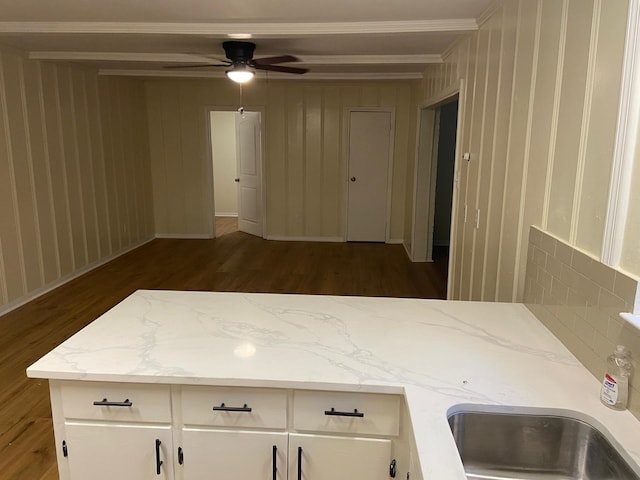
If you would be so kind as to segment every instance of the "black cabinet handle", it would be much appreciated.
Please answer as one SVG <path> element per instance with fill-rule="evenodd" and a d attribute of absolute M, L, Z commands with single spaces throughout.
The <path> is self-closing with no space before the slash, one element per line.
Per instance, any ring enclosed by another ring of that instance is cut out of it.
<path fill-rule="evenodd" d="M 364 417 L 364 413 L 360 412 L 356 409 L 353 410 L 353 412 L 350 412 L 336 411 L 335 408 L 331 408 L 331 410 L 326 410 L 323 414 L 330 416 L 336 416 L 357 417 L 362 418 Z"/>
<path fill-rule="evenodd" d="M 119 402 L 108 401 L 107 398 L 103 398 L 103 400 L 99 401 L 94 401 L 93 404 L 95 406 L 105 406 L 126 407 L 132 407 L 132 402 L 128 399 L 123 400 L 125 401 Z"/>
<path fill-rule="evenodd" d="M 272 476 L 273 480 L 276 480 L 277 476 L 277 446 L 273 444 L 272 451 Z"/>
<path fill-rule="evenodd" d="M 302 456 L 303 450 L 301 446 L 299 446 L 298 449 L 298 456 L 297 475 L 297 480 L 302 480 Z"/>
<path fill-rule="evenodd" d="M 249 413 L 252 412 L 252 408 L 247 406 L 247 404 L 245 404 L 241 407 L 233 407 L 227 406 L 223 403 L 222 402 L 220 406 L 213 406 L 213 411 L 219 411 L 240 412 L 245 412 Z"/>
<path fill-rule="evenodd" d="M 155 443 L 156 466 L 156 474 L 159 475 L 161 474 L 161 467 L 163 463 L 163 462 L 160 458 L 160 452 L 161 442 L 158 438 L 157 440 L 156 438 Z"/>
<path fill-rule="evenodd" d="M 184 461 L 184 453 L 182 447 L 178 447 L 178 463 L 181 465 L 183 465 Z"/>

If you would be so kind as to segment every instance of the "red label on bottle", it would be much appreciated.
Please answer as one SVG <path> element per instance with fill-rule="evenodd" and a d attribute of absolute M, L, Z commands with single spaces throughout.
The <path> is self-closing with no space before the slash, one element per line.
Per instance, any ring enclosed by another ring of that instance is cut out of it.
<path fill-rule="evenodd" d="M 607 380 L 612 383 L 615 384 L 617 383 L 616 380 L 607 373 L 605 376 L 606 380 Z"/>

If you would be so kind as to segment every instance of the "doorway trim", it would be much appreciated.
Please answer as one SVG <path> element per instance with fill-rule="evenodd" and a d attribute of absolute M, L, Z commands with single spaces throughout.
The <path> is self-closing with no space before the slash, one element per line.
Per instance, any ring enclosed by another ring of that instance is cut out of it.
<path fill-rule="evenodd" d="M 435 184 L 437 168 L 438 139 L 436 135 L 439 129 L 439 107 L 458 97 L 458 106 L 457 131 L 455 149 L 454 182 L 451 217 L 450 244 L 450 252 L 448 264 L 447 287 L 447 299 L 451 294 L 450 288 L 452 284 L 453 266 L 455 259 L 452 253 L 455 249 L 457 207 L 459 192 L 458 178 L 459 174 L 462 125 L 464 102 L 464 80 L 460 79 L 459 83 L 442 90 L 439 94 L 421 103 L 417 109 L 417 119 L 413 191 L 413 208 L 411 238 L 411 245 L 407 252 L 413 262 L 432 261 L 433 234 L 435 207 Z M 427 142 L 422 145 L 422 138 Z"/>
<path fill-rule="evenodd" d="M 342 164 L 343 184 L 343 211 L 342 234 L 343 241 L 347 242 L 348 216 L 348 210 L 349 206 L 348 197 L 349 180 L 348 175 L 349 164 L 350 128 L 350 116 L 352 112 L 386 112 L 390 114 L 390 131 L 388 159 L 387 182 L 387 198 L 385 228 L 385 243 L 390 243 L 390 236 L 393 174 L 395 143 L 395 106 L 384 106 L 382 107 L 345 107 L 343 111 L 343 123 L 342 154 L 343 160 Z"/>
<path fill-rule="evenodd" d="M 204 107 L 205 126 L 206 124 L 207 151 L 208 155 L 207 168 L 209 190 L 207 191 L 209 210 L 209 230 L 211 239 L 216 237 L 215 224 L 215 206 L 213 148 L 211 134 L 211 121 L 210 112 L 238 112 L 238 107 L 226 105 L 222 106 L 208 105 Z M 247 112 L 255 112 L 260 114 L 260 159 L 259 166 L 261 183 L 262 221 L 262 231 L 261 238 L 266 238 L 267 213 L 266 212 L 266 187 L 264 171 L 265 147 L 265 108 L 258 106 L 247 106 L 243 108 Z"/>

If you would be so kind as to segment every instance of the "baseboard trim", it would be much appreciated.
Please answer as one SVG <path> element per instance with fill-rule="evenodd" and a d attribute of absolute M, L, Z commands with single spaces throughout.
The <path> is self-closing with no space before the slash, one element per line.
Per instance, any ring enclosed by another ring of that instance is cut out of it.
<path fill-rule="evenodd" d="M 285 236 L 273 235 L 269 235 L 265 238 L 268 240 L 283 241 L 296 241 L 319 242 L 345 242 L 345 239 L 342 237 L 317 237 L 295 236 Z"/>
<path fill-rule="evenodd" d="M 154 237 L 140 241 L 126 248 L 85 266 L 79 269 L 35 290 L 4 305 L 0 306 L 0 316 L 8 313 L 65 284 L 113 260 L 154 240 Z"/>
<path fill-rule="evenodd" d="M 392 244 L 404 244 L 404 240 L 402 239 L 390 239 L 385 243 Z"/>
<path fill-rule="evenodd" d="M 210 234 L 155 234 L 155 238 L 160 239 L 211 239 L 216 238 Z"/>
<path fill-rule="evenodd" d="M 411 253 L 408 248 L 407 244 L 403 241 L 402 244 L 409 260 L 413 262 L 412 256 Z"/>
<path fill-rule="evenodd" d="M 233 217 L 237 218 L 239 216 L 237 215 L 239 214 L 230 212 L 230 213 L 225 212 L 215 213 L 215 217 Z"/>

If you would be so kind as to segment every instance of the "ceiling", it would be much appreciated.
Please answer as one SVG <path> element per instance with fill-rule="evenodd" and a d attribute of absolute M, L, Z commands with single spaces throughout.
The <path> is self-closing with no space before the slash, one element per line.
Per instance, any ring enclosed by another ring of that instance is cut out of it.
<path fill-rule="evenodd" d="M 248 39 L 257 44 L 254 58 L 286 54 L 297 56 L 301 61 L 295 65 L 311 70 L 303 78 L 420 78 L 427 64 L 440 62 L 442 53 L 459 36 L 477 29 L 477 20 L 493 0 L 312 0 L 111 0 L 100 2 L 93 0 L 0 0 L 0 44 L 26 51 L 30 58 L 60 62 L 77 62 L 95 66 L 103 74 L 190 76 L 222 76 L 224 68 L 165 69 L 169 66 L 211 62 L 225 57 L 221 42 L 231 39 Z M 283 74 L 268 73 L 277 78 Z M 301 78 L 289 74 L 286 78 Z"/>

